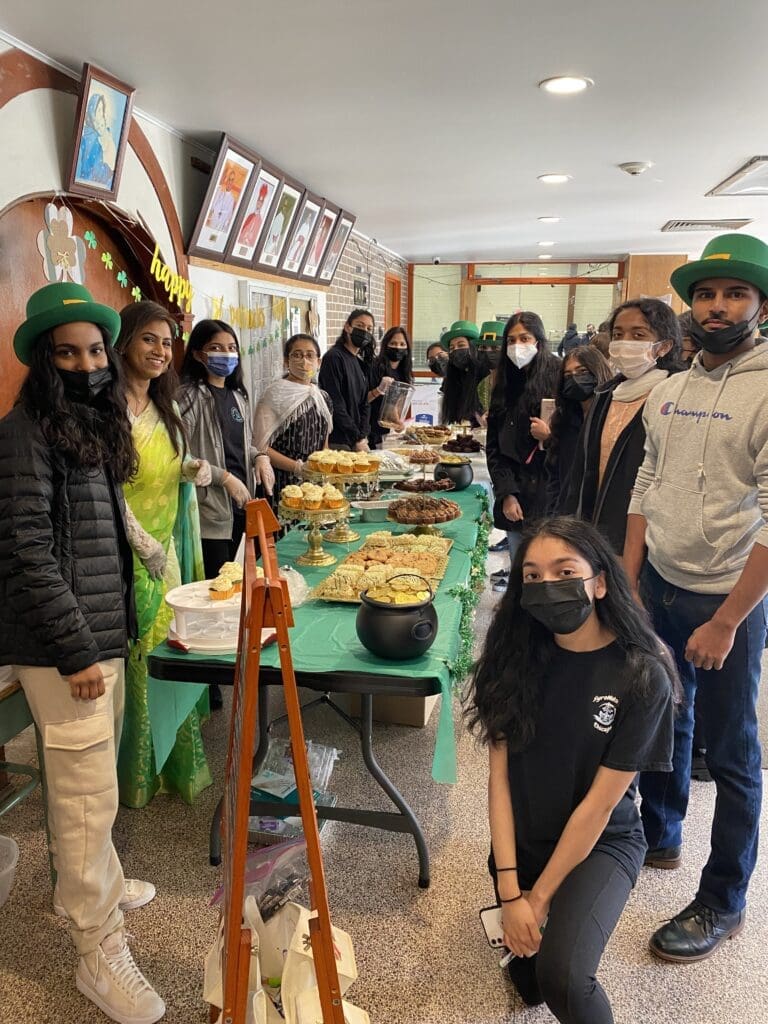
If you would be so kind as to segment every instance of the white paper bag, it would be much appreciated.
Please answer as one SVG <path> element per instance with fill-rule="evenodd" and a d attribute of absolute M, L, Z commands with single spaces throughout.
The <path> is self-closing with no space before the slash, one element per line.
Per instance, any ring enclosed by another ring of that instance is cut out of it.
<path fill-rule="evenodd" d="M 318 988 L 316 987 L 300 994 L 296 1001 L 296 1024 L 323 1024 L 322 1008 Z M 345 1024 L 370 1024 L 370 1018 L 367 1012 L 343 999 L 342 1006 Z"/>

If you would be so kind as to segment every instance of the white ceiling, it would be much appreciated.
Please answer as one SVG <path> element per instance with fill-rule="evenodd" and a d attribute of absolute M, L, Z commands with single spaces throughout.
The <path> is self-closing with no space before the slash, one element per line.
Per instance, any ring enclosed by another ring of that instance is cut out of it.
<path fill-rule="evenodd" d="M 768 125 L 763 48 L 768 20 L 761 0 L 647 0 L 643 3 L 614 0 L 519 2 L 512 0 L 244 0 L 66 1 L 2 0 L 0 28 L 69 67 L 92 61 L 138 87 L 136 106 L 191 137 L 212 145 L 220 129 L 238 137 L 311 187 L 358 214 L 358 229 L 411 260 L 536 259 L 539 240 L 554 240 L 553 258 L 606 258 L 630 252 L 699 252 L 709 235 L 660 233 L 659 227 L 671 218 L 753 217 L 756 222 L 745 230 L 768 238 L 768 198 L 705 198 L 703 194 L 752 156 L 768 152 Z M 557 98 L 535 88 L 541 78 L 566 73 L 589 75 L 597 85 L 581 96 Z M 641 177 L 630 178 L 615 166 L 629 160 L 654 160 L 655 166 Z M 545 186 L 535 179 L 539 173 L 563 170 L 574 177 L 567 186 Z M 560 214 L 560 225 L 539 225 L 537 215 Z"/>

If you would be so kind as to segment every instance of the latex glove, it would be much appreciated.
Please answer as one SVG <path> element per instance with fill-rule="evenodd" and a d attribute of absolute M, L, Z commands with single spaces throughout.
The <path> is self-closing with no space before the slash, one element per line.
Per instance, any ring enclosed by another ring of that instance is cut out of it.
<path fill-rule="evenodd" d="M 387 390 L 394 380 L 394 378 L 390 376 L 386 376 L 381 379 L 377 389 L 379 395 L 384 395 Z"/>
<path fill-rule="evenodd" d="M 369 447 L 367 439 L 363 438 L 355 444 L 355 451 L 369 451 Z"/>
<path fill-rule="evenodd" d="M 203 487 L 210 486 L 212 479 L 212 473 L 210 463 L 205 460 L 192 458 L 185 460 L 182 469 L 182 477 L 185 481 L 194 483 L 196 486 Z"/>
<path fill-rule="evenodd" d="M 158 579 L 162 577 L 166 566 L 167 555 L 163 545 L 144 529 L 137 521 L 130 507 L 126 505 L 126 531 L 129 543 L 131 547 L 147 570 L 151 578 Z"/>
<path fill-rule="evenodd" d="M 272 496 L 275 482 L 275 475 L 269 457 L 265 455 L 258 455 L 255 461 L 255 473 L 256 481 L 262 485 L 269 496 Z"/>
<path fill-rule="evenodd" d="M 223 486 L 237 507 L 241 508 L 252 498 L 245 484 L 233 475 L 229 473 L 223 482 Z"/>

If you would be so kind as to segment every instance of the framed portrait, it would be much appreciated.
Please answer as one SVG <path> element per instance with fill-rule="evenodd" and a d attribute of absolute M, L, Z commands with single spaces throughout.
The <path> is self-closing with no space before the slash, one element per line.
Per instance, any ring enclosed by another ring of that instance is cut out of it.
<path fill-rule="evenodd" d="M 261 247 L 254 267 L 267 267 L 275 269 L 279 267 L 280 258 L 295 217 L 300 206 L 304 188 L 298 182 L 286 179 L 281 186 L 268 227 L 263 235 Z"/>
<path fill-rule="evenodd" d="M 223 135 L 216 162 L 201 210 L 190 240 L 189 253 L 222 260 L 239 211 L 248 192 L 248 187 L 260 162 L 259 158 L 246 147 Z"/>
<path fill-rule="evenodd" d="M 285 248 L 282 260 L 280 273 L 288 276 L 297 276 L 307 253 L 322 207 L 322 199 L 308 192 L 304 196 L 294 222 L 294 227 Z"/>
<path fill-rule="evenodd" d="M 66 185 L 68 191 L 75 194 L 114 201 L 118 191 L 129 133 L 135 89 L 87 62 L 83 68 L 83 75 L 76 113 L 73 153 Z"/>
<path fill-rule="evenodd" d="M 250 191 L 241 205 L 241 211 L 235 223 L 225 257 L 225 262 L 246 267 L 252 267 L 255 254 L 269 218 L 274 201 L 283 179 L 282 172 L 262 162 L 256 174 L 252 175 Z"/>
<path fill-rule="evenodd" d="M 337 226 L 331 242 L 323 259 L 318 277 L 319 282 L 327 283 L 331 281 L 335 273 L 342 254 L 347 243 L 356 218 L 345 212 L 341 212 L 339 216 Z"/>
<path fill-rule="evenodd" d="M 339 215 L 339 208 L 330 203 L 326 202 L 318 219 L 314 235 L 308 247 L 303 266 L 300 273 L 302 279 L 310 281 L 315 280 L 330 240 Z"/>

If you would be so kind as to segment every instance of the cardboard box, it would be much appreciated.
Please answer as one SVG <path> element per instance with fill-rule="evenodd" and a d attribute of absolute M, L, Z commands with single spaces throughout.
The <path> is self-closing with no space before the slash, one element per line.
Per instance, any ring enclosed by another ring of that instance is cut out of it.
<path fill-rule="evenodd" d="M 427 725 L 440 695 L 424 697 L 402 697 L 374 696 L 373 701 L 373 719 L 377 722 L 404 725 L 421 728 Z M 358 695 L 334 694 L 332 699 L 352 717 L 360 717 L 360 699 Z"/>

